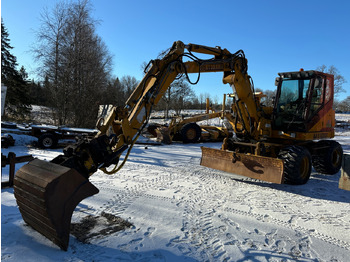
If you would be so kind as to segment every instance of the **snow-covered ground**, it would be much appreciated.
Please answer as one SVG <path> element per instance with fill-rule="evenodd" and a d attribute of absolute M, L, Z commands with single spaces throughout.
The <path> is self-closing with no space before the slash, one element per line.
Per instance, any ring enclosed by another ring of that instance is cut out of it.
<path fill-rule="evenodd" d="M 278 185 L 234 175 L 200 166 L 201 146 L 220 148 L 221 143 L 189 144 L 175 143 L 171 145 L 155 146 L 135 145 L 129 158 L 124 167 L 116 175 L 108 176 L 99 171 L 91 177 L 91 182 L 101 190 L 99 194 L 84 200 L 78 205 L 73 215 L 72 222 L 78 223 L 91 215 L 100 218 L 91 230 L 93 234 L 83 243 L 71 234 L 68 252 L 64 252 L 23 222 L 13 195 L 13 188 L 1 190 L 1 259 L 7 261 L 180 261 L 350 261 L 350 192 L 338 189 L 339 173 L 333 176 L 322 175 L 313 170 L 311 178 L 307 184 L 300 186 Z M 13 135 L 16 140 L 16 145 L 7 149 L 2 149 L 2 153 L 14 152 L 18 155 L 30 154 L 41 159 L 51 160 L 63 150 L 41 150 L 26 145 L 35 138 L 25 136 Z M 130 228 L 108 234 L 101 233 L 109 224 L 101 217 L 102 212 L 118 216 L 132 224 Z M 336 138 L 343 146 L 345 152 L 350 153 L 350 130 L 338 129 Z M 4 176 L 8 171 L 7 167 L 2 170 Z"/>

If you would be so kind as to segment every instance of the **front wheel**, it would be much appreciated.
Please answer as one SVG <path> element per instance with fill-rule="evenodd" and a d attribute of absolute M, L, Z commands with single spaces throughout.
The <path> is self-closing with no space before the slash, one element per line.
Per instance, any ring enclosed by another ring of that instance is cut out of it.
<path fill-rule="evenodd" d="M 289 146 L 282 149 L 279 153 L 279 158 L 283 160 L 284 164 L 284 172 L 283 170 L 284 178 L 284 183 L 288 184 L 297 185 L 301 185 L 307 183 L 310 177 L 311 171 L 311 155 L 309 151 L 305 148 L 300 146 Z"/>
<path fill-rule="evenodd" d="M 341 146 L 338 142 L 331 140 L 321 140 L 315 144 L 314 149 L 315 152 L 312 156 L 312 160 L 313 166 L 317 172 L 324 174 L 332 175 L 336 174 L 340 170 L 342 161 L 343 154 L 343 150 Z"/>

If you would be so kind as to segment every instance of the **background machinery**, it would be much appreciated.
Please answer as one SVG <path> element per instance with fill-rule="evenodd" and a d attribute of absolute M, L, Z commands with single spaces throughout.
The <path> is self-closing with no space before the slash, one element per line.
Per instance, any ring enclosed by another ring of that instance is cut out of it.
<path fill-rule="evenodd" d="M 223 98 L 222 111 L 214 111 L 211 107 L 209 103 L 209 98 L 206 99 L 206 112 L 201 114 L 197 114 L 189 117 L 185 117 L 181 116 L 173 117 L 168 125 L 155 124 L 155 123 L 148 125 L 147 130 L 150 134 L 157 138 L 157 141 L 167 144 L 169 144 L 173 141 L 181 141 L 184 143 L 195 143 L 199 141 L 222 141 L 226 137 L 232 137 L 232 132 L 228 128 L 211 125 L 207 125 L 196 123 L 198 122 L 212 119 L 219 118 L 223 119 L 225 115 L 226 93 Z"/>
<path fill-rule="evenodd" d="M 223 82 L 232 86 L 234 100 L 230 112 L 225 112 L 225 117 L 231 124 L 235 133 L 234 137 L 225 139 L 220 149 L 202 148 L 202 165 L 213 168 L 276 183 L 302 184 L 308 182 L 312 164 L 318 172 L 329 174 L 337 173 L 341 165 L 342 148 L 336 141 L 326 139 L 334 136 L 335 113 L 332 109 L 333 99 L 333 76 L 315 71 L 304 71 L 280 73 L 276 81 L 277 89 L 274 107 L 264 107 L 254 92 L 252 82 L 247 72 L 247 61 L 242 50 L 232 54 L 227 49 L 215 48 L 191 44 L 186 45 L 177 40 L 164 58 L 150 61 L 146 69 L 144 77 L 126 102 L 125 107 L 114 107 L 108 117 L 98 125 L 99 133 L 92 139 L 86 138 L 64 149 L 63 154 L 49 162 L 36 159 L 21 168 L 15 176 L 14 191 L 17 202 L 24 221 L 65 250 L 68 248 L 70 222 L 72 214 L 77 204 L 86 197 L 98 193 L 98 189 L 90 183 L 89 177 L 99 169 L 108 174 L 116 173 L 124 164 L 134 144 L 148 121 L 153 106 L 158 103 L 171 83 L 181 74 L 185 75 L 191 84 L 188 73 L 198 73 L 197 83 L 202 72 L 223 72 Z M 200 59 L 192 53 L 212 55 L 210 59 Z M 123 161 L 119 162 L 122 152 L 126 152 Z"/>

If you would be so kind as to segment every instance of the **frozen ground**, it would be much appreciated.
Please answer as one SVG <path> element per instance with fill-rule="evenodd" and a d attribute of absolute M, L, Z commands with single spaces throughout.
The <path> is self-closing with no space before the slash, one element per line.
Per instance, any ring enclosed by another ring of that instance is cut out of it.
<path fill-rule="evenodd" d="M 1 255 L 3 261 L 178 261 L 349 261 L 350 253 L 350 192 L 338 189 L 339 173 L 333 176 L 327 176 L 319 174 L 313 170 L 311 179 L 306 185 L 298 186 L 278 185 L 233 175 L 199 166 L 202 144 L 186 144 L 176 143 L 171 145 L 153 146 L 136 145 L 123 169 L 115 175 L 109 176 L 97 171 L 91 178 L 92 183 L 99 188 L 100 193 L 81 202 L 74 212 L 72 222 L 77 223 L 90 216 L 98 218 L 90 233 L 94 233 L 83 243 L 71 234 L 68 252 L 62 251 L 38 233 L 25 225 L 17 208 L 12 189 L 1 189 Z M 41 159 L 49 160 L 61 153 L 61 150 L 41 150 L 26 146 L 32 138 L 24 136 L 14 136 L 17 145 L 8 149 L 2 149 L 2 153 L 14 152 L 18 155 L 30 154 Z M 101 217 L 102 212 L 119 216 L 133 225 L 121 231 L 108 234 L 101 233 L 109 224 Z M 350 130 L 338 129 L 336 138 L 343 146 L 345 151 L 350 153 Z M 206 143 L 205 146 L 218 148 L 221 143 Z M 1 171 L 5 174 L 9 171 L 5 168 Z"/>

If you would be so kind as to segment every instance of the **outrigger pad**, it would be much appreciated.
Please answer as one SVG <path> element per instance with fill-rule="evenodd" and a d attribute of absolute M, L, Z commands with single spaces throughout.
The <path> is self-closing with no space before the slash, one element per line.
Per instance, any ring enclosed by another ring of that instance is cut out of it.
<path fill-rule="evenodd" d="M 61 248 L 66 251 L 68 247 L 71 219 L 74 209 L 82 200 L 99 192 L 97 188 L 89 182 L 89 180 L 73 169 L 49 162 L 36 159 L 21 167 L 17 172 L 14 179 L 14 193 L 20 211 L 25 222 Z"/>
<path fill-rule="evenodd" d="M 202 151 L 201 165 L 204 166 L 215 169 L 240 175 L 252 178 L 274 183 L 280 184 L 284 182 L 283 175 L 283 161 L 279 159 L 275 158 L 237 153 L 230 151 L 216 149 L 204 147 L 201 147 Z"/>

